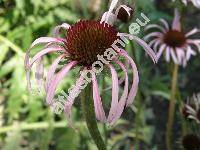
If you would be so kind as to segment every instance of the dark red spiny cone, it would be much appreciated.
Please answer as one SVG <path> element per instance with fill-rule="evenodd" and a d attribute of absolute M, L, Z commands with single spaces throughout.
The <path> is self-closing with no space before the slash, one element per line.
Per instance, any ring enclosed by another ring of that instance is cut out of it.
<path fill-rule="evenodd" d="M 117 38 L 117 31 L 113 27 L 108 25 L 108 24 L 101 23 L 97 21 L 83 21 L 81 20 L 74 25 L 68 30 L 67 35 L 67 45 L 66 43 L 67 50 L 71 55 L 71 59 L 79 62 L 79 64 L 89 66 L 94 62 L 97 61 L 97 54 L 102 55 L 106 50 L 106 49 L 110 48 L 113 43 Z"/>

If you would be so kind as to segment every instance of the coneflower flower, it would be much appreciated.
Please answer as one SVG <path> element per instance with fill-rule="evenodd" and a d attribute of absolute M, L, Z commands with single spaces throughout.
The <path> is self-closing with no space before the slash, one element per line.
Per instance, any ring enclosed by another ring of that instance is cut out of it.
<path fill-rule="evenodd" d="M 196 52 L 194 51 L 192 46 L 196 46 L 199 51 L 200 51 L 200 39 L 190 39 L 189 37 L 200 31 L 199 29 L 195 28 L 189 32 L 188 33 L 184 33 L 181 28 L 180 17 L 179 13 L 176 9 L 175 12 L 175 16 L 172 25 L 172 27 L 169 26 L 167 22 L 163 19 L 160 20 L 163 25 L 164 26 L 156 25 L 158 24 L 147 25 L 146 30 L 154 28 L 160 30 L 158 31 L 149 33 L 145 38 L 145 40 L 150 40 L 149 46 L 152 46 L 157 53 L 157 58 L 159 59 L 163 53 L 165 57 L 165 58 L 167 62 L 170 62 L 170 58 L 176 64 L 186 66 L 188 60 L 189 61 L 191 57 L 192 56 L 196 55 Z"/>
<path fill-rule="evenodd" d="M 70 25 L 66 23 L 56 27 L 54 31 L 54 37 L 42 37 L 35 40 L 27 51 L 25 61 L 25 65 L 27 73 L 28 87 L 31 88 L 30 77 L 30 72 L 33 65 L 36 61 L 37 65 L 36 68 L 37 74 L 41 74 L 43 66 L 41 62 L 44 55 L 50 53 L 55 52 L 59 52 L 60 56 L 57 57 L 50 67 L 46 77 L 45 89 L 46 91 L 46 101 L 48 105 L 53 105 L 53 99 L 55 94 L 56 88 L 61 81 L 70 71 L 76 67 L 80 68 L 81 72 L 91 72 L 91 79 L 93 87 L 93 94 L 94 106 L 96 117 L 99 121 L 103 122 L 114 123 L 121 115 L 123 111 L 125 106 L 129 106 L 133 101 L 136 95 L 138 86 L 139 78 L 137 69 L 136 65 L 131 57 L 122 49 L 123 42 L 127 37 L 134 40 L 142 46 L 150 56 L 156 63 L 156 56 L 152 49 L 142 40 L 135 36 L 128 34 L 124 33 L 120 33 L 114 28 L 113 24 L 117 18 L 118 13 L 113 13 L 118 1 L 117 0 L 113 0 L 109 9 L 107 13 L 106 11 L 100 21 L 88 20 L 83 20 L 79 21 L 73 25 Z M 111 73 L 112 79 L 112 96 L 111 107 L 109 112 L 108 117 L 106 117 L 100 95 L 97 81 L 96 74 L 91 70 L 95 66 L 94 63 L 101 60 L 105 64 L 104 67 L 109 69 Z M 120 99 L 118 95 L 119 91 L 119 83 L 117 73 L 115 69 L 113 64 L 118 65 L 122 70 L 125 76 L 125 81 L 124 90 Z M 30 50 L 38 44 L 45 44 L 43 49 L 38 53 L 29 61 L 29 56 Z M 75 98 L 67 98 L 65 105 L 65 113 L 68 120 L 70 117 L 71 108 Z M 132 84 L 129 92 L 128 77 L 128 69 L 125 64 L 130 64 L 132 73 L 133 73 Z M 56 73 L 56 69 L 58 65 L 61 60 L 67 60 L 67 62 L 60 71 Z M 64 38 L 59 37 L 59 33 L 61 28 L 67 32 Z M 106 55 L 109 51 L 110 48 L 112 52 L 110 55 L 109 61 L 102 57 L 102 55 Z M 81 83 L 84 80 L 82 75 L 80 73 L 80 78 L 77 80 Z M 124 58 L 126 62 L 123 62 L 118 59 L 120 57 Z M 118 44 L 113 50 L 113 43 Z M 38 83 L 41 85 L 41 81 L 37 78 Z M 80 89 L 80 86 L 77 86 L 73 88 Z M 123 40 L 118 40 L 121 38 Z M 118 41 L 118 43 L 114 42 Z"/>
<path fill-rule="evenodd" d="M 186 5 L 189 3 L 187 2 L 192 2 L 195 7 L 200 8 L 200 0 L 182 0 L 182 2 Z M 174 1 L 176 0 L 172 0 Z"/>
<path fill-rule="evenodd" d="M 185 103 L 182 109 L 182 113 L 183 115 L 186 119 L 190 119 L 194 120 L 198 123 L 200 123 L 200 94 L 196 95 L 193 95 L 193 97 L 187 100 L 187 101 L 186 105 Z"/>
<path fill-rule="evenodd" d="M 198 135 L 191 133 L 189 134 L 188 134 L 182 137 L 181 142 L 181 147 L 185 149 L 186 150 L 199 150 L 200 148 L 200 137 Z"/>

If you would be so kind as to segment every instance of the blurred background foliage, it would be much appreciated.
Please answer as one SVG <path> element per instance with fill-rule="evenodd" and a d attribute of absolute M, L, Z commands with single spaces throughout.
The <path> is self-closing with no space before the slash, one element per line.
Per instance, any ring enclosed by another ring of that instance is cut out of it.
<path fill-rule="evenodd" d="M 80 106 L 80 101 L 77 100 L 73 109 L 73 118 L 76 130 L 68 127 L 64 115 L 56 115 L 52 113 L 49 107 L 45 105 L 44 95 L 36 92 L 32 94 L 27 92 L 24 65 L 24 58 L 25 52 L 33 40 L 42 36 L 51 36 L 52 28 L 64 22 L 72 24 L 81 19 L 99 19 L 104 12 L 108 9 L 109 0 L 17 0 L 0 0 L 0 149 L 9 150 L 53 149 L 61 150 L 65 149 L 74 150 L 78 149 L 85 150 L 92 150 L 96 148 L 87 131 Z M 109 149 L 133 150 L 133 148 L 143 150 L 147 149 L 156 150 L 165 149 L 165 134 L 167 115 L 167 111 L 171 79 L 171 66 L 161 60 L 156 66 L 147 58 L 141 48 L 133 43 L 127 45 L 127 50 L 137 62 L 140 76 L 140 87 L 135 102 L 133 106 L 125 110 L 123 116 L 113 128 L 102 124 L 98 124 L 101 132 L 105 139 Z M 139 17 L 141 12 L 145 13 L 150 19 L 151 23 L 157 22 L 161 17 L 171 21 L 173 16 L 173 9 L 175 6 L 180 7 L 180 3 L 172 3 L 168 0 L 159 0 L 155 1 L 151 0 L 123 0 L 122 3 L 134 6 L 136 10 L 135 17 Z M 199 76 L 200 72 L 200 61 L 198 57 L 192 59 L 187 68 L 181 68 L 181 72 L 179 75 L 179 87 L 181 92 L 179 95 L 179 102 L 183 101 L 194 93 L 200 92 L 200 80 Z M 187 31 L 191 29 L 195 26 L 200 28 L 200 22 L 195 21 L 200 18 L 200 11 L 189 5 L 184 11 L 184 27 Z M 174 143 L 179 141 L 181 131 L 180 126 L 181 123 L 179 110 L 177 107 L 176 116 L 176 120 L 174 129 L 176 137 Z M 65 80 L 58 91 L 62 89 L 67 89 L 74 83 L 76 74 L 74 71 Z M 118 23 L 116 26 L 120 31 L 127 32 L 129 24 L 124 24 Z M 105 103 L 110 101 L 110 92 L 102 91 Z M 49 55 L 45 59 L 45 66 L 49 67 L 54 57 Z M 110 76 L 106 76 L 106 84 L 110 83 Z M 145 34 L 142 28 L 141 37 Z"/>

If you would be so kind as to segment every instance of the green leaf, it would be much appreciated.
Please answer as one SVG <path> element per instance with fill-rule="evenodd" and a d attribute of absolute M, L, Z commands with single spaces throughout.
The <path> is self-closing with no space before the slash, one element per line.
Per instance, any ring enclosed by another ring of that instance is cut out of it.
<path fill-rule="evenodd" d="M 0 67 L 0 79 L 5 76 L 13 70 L 17 62 L 16 57 L 14 57 L 12 58 L 6 62 L 3 66 Z"/>
<path fill-rule="evenodd" d="M 77 15 L 73 13 L 65 8 L 56 8 L 54 12 L 54 15 L 60 19 L 62 21 L 76 22 L 78 19 Z"/>
<path fill-rule="evenodd" d="M 8 46 L 4 45 L 0 45 L 0 54 L 1 52 L 0 59 L 0 67 L 2 63 L 5 58 L 6 55 L 9 49 Z"/>
<path fill-rule="evenodd" d="M 57 134 L 60 136 L 57 136 L 56 141 L 57 145 L 57 149 L 60 150 L 66 149 L 66 148 L 70 150 L 77 150 L 77 148 L 79 144 L 78 145 L 79 141 L 79 136 L 73 129 L 67 128 L 69 129 L 65 129 L 63 132 L 63 130 L 61 131 L 60 129 L 59 133 L 61 134 Z"/>
<path fill-rule="evenodd" d="M 10 133 L 10 136 L 7 137 L 5 144 L 3 147 L 3 150 L 22 150 L 21 146 L 20 148 L 20 143 L 22 139 L 22 135 L 19 130 L 15 130 L 15 131 Z"/>
<path fill-rule="evenodd" d="M 169 92 L 159 91 L 152 91 L 152 94 L 156 96 L 160 96 L 168 100 L 170 99 L 170 93 Z"/>
<path fill-rule="evenodd" d="M 27 27 L 23 33 L 23 37 L 27 37 L 26 38 L 22 38 L 22 42 L 23 46 L 22 46 L 24 50 L 28 49 L 33 39 L 32 36 L 32 31 L 30 27 Z"/>
<path fill-rule="evenodd" d="M 17 8 L 22 10 L 23 9 L 25 5 L 25 1 L 23 0 L 15 0 Z"/>

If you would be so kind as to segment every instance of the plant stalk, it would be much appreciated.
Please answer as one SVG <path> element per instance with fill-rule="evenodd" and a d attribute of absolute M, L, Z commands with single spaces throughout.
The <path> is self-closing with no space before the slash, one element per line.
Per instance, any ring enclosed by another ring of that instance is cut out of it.
<path fill-rule="evenodd" d="M 178 65 L 176 64 L 174 64 L 173 74 L 172 75 L 171 92 L 169 104 L 168 117 L 167 127 L 166 134 L 166 140 L 167 150 L 172 150 L 173 148 L 173 128 L 174 120 L 175 108 L 176 100 L 175 98 L 177 85 L 178 75 Z"/>
<path fill-rule="evenodd" d="M 96 145 L 99 150 L 106 150 L 106 145 L 105 145 L 100 133 L 98 129 L 97 123 L 94 110 L 94 106 L 91 94 L 91 84 L 90 84 L 82 91 L 81 100 L 82 104 L 82 108 L 85 118 L 88 129 L 90 134 Z"/>
<path fill-rule="evenodd" d="M 6 133 L 12 131 L 17 130 L 15 129 L 19 129 L 23 131 L 26 130 L 35 130 L 44 129 L 48 129 L 51 125 L 47 122 L 39 122 L 37 123 L 29 123 L 31 124 L 26 123 L 22 123 L 14 125 L 2 127 L 0 129 L 0 134 Z M 66 122 L 56 122 L 54 123 L 53 123 L 52 127 L 55 128 L 65 128 L 66 126 Z"/>

